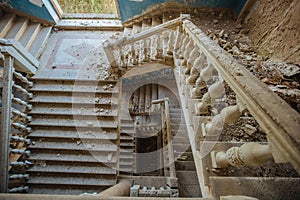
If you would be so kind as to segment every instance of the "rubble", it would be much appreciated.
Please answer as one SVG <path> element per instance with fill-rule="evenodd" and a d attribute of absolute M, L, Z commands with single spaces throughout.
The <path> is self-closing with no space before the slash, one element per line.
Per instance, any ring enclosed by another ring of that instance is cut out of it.
<path fill-rule="evenodd" d="M 205 21 L 203 18 L 204 22 L 197 24 L 197 20 L 195 23 L 199 26 L 200 29 L 204 30 L 209 37 L 215 41 L 225 50 L 236 58 L 238 62 L 246 67 L 252 74 L 258 78 L 264 83 L 268 85 L 272 91 L 276 93 L 281 97 L 295 109 L 300 113 L 300 98 L 299 94 L 300 86 L 300 66 L 298 65 L 272 61 L 262 57 L 255 51 L 253 43 L 246 34 L 249 34 L 249 29 L 245 29 L 242 24 L 238 23 L 239 24 L 230 23 L 226 25 L 220 20 L 217 25 L 213 17 L 210 22 Z M 207 24 L 204 28 L 203 23 Z"/>

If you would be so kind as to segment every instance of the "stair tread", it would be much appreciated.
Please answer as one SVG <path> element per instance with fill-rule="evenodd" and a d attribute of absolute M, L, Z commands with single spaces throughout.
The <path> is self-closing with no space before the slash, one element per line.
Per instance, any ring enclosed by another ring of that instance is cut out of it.
<path fill-rule="evenodd" d="M 41 52 L 41 51 L 44 47 L 49 36 L 51 32 L 52 28 L 51 26 L 47 27 L 42 27 L 42 28 L 32 44 L 29 49 L 29 51 L 34 57 L 38 57 Z"/>
<path fill-rule="evenodd" d="M 108 186 L 116 184 L 116 180 L 112 179 L 108 179 L 96 177 L 89 177 L 85 176 L 83 177 L 79 177 L 73 176 L 75 177 L 60 176 L 62 177 L 54 176 L 56 177 L 48 176 L 31 176 L 28 181 L 27 184 L 39 184 L 62 185 L 82 185 L 101 186 Z"/>
<path fill-rule="evenodd" d="M 91 84 L 102 83 L 110 84 L 110 83 L 114 84 L 118 81 L 114 80 L 99 80 L 95 78 L 92 77 L 94 76 L 86 76 L 85 73 L 80 73 L 76 70 L 70 69 L 55 69 L 42 68 L 44 69 L 39 69 L 36 74 L 32 77 L 30 78 L 36 83 L 46 81 L 55 81 L 59 80 L 59 81 L 78 82 L 87 82 Z"/>
<path fill-rule="evenodd" d="M 5 37 L 7 39 L 13 39 L 18 40 L 22 34 L 23 34 L 25 30 L 23 29 L 26 29 L 28 23 L 28 19 L 23 17 L 17 17 L 14 22 L 13 25 L 8 32 Z"/>
<path fill-rule="evenodd" d="M 0 25 L 0 37 L 4 37 L 7 33 L 8 32 L 10 27 L 11 27 L 12 23 L 13 22 L 15 18 L 15 14 L 11 13 L 8 13 L 3 16 L 1 16 Z"/>
<path fill-rule="evenodd" d="M 117 128 L 118 126 L 116 121 L 104 119 L 100 120 L 95 119 L 95 117 L 90 118 L 84 117 L 78 117 L 78 118 L 74 120 L 70 117 L 71 118 L 66 118 L 66 116 L 57 117 L 55 116 L 49 116 L 46 118 L 33 118 L 33 119 L 30 123 L 31 126 L 52 126 L 71 127 L 88 127 L 93 126 L 91 127 L 106 128 Z"/>
<path fill-rule="evenodd" d="M 27 28 L 26 30 L 19 40 L 20 43 L 27 49 L 29 49 L 30 46 L 34 40 L 37 36 L 38 32 L 39 34 L 41 24 L 36 22 L 32 22 L 30 23 L 29 23 Z"/>
<path fill-rule="evenodd" d="M 30 115 L 70 115 L 75 116 L 73 115 L 92 116 L 98 116 L 117 117 L 117 110 L 114 110 L 102 108 L 103 109 L 99 108 L 96 109 L 94 105 L 90 106 L 79 107 L 74 105 L 68 104 L 66 105 L 62 104 L 58 104 L 52 105 L 46 104 L 42 108 L 41 104 L 35 104 L 30 112 L 29 111 Z"/>
<path fill-rule="evenodd" d="M 31 173 L 35 172 L 34 173 L 40 172 L 38 173 L 62 173 L 75 174 L 73 173 L 80 174 L 87 174 L 85 173 L 92 174 L 116 174 L 116 170 L 108 167 L 90 166 L 83 164 L 82 164 L 79 166 L 75 166 L 70 164 L 66 165 L 60 165 L 48 164 L 46 165 L 35 165 L 28 169 L 27 172 Z"/>
<path fill-rule="evenodd" d="M 62 162 L 76 162 L 95 163 L 116 163 L 116 157 L 114 156 L 110 158 L 111 153 L 105 152 L 101 153 L 101 155 L 97 154 L 74 154 L 76 153 L 71 154 L 61 153 L 60 149 L 57 152 L 60 152 L 60 154 L 58 157 L 56 152 L 48 153 L 38 152 L 33 151 L 28 160 L 35 161 L 43 161 Z"/>
<path fill-rule="evenodd" d="M 92 139 L 111 140 L 115 140 L 119 137 L 118 136 L 117 132 L 106 133 L 94 131 L 89 131 L 87 130 L 83 132 L 84 131 L 73 132 L 75 131 L 60 131 L 42 130 L 36 130 L 32 132 L 26 137 L 31 138 L 56 138 L 75 139 Z"/>
<path fill-rule="evenodd" d="M 110 94 L 114 93 L 118 93 L 118 87 L 116 87 L 109 89 L 103 89 L 103 87 L 98 87 L 94 85 L 79 85 L 77 82 L 76 85 L 63 85 L 57 84 L 51 83 L 53 84 L 36 84 L 29 90 L 33 92 L 38 91 L 58 92 L 70 92 L 75 93 L 73 92 L 86 93 L 106 93 Z"/>
<path fill-rule="evenodd" d="M 64 95 L 60 94 L 55 96 L 48 94 L 46 95 L 34 94 L 39 96 L 35 96 L 28 102 L 35 103 L 54 103 L 61 104 L 59 103 L 78 104 L 85 104 L 104 105 L 115 105 L 118 103 L 118 99 L 109 97 L 105 97 L 96 102 L 95 101 L 95 97 L 77 96 L 71 96 L 72 94 L 69 96 Z"/>
<path fill-rule="evenodd" d="M 85 151 L 93 151 L 112 152 L 116 152 L 118 147 L 110 142 L 104 143 L 104 141 L 98 142 L 97 141 L 93 142 L 88 142 L 74 141 L 70 142 L 64 141 L 65 142 L 49 141 L 43 141 L 41 142 L 35 141 L 35 144 L 28 147 L 28 149 L 46 149 L 50 150 L 52 149 L 56 150 L 58 149 L 62 150 Z"/>

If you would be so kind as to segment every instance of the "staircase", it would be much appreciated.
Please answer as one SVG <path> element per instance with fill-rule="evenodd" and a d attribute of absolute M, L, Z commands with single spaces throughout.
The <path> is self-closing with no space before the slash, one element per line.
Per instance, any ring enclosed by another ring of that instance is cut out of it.
<path fill-rule="evenodd" d="M 48 78 L 42 75 L 47 73 L 39 73 L 32 78 L 34 85 L 31 90 L 34 95 L 31 101 L 33 108 L 31 112 L 32 120 L 31 124 L 32 132 L 28 137 L 32 140 L 32 144 L 28 148 L 32 153 L 28 160 L 34 164 L 28 171 L 30 177 L 27 183 L 30 187 L 30 193 L 53 194 L 78 194 L 86 192 L 99 192 L 112 185 L 116 184 L 118 148 L 117 149 L 118 135 L 117 110 L 118 99 L 112 96 L 118 92 L 118 86 L 115 81 L 107 81 L 76 79 L 75 77 L 61 78 Z M 60 73 L 66 73 L 62 69 Z"/>
<path fill-rule="evenodd" d="M 135 140 L 134 142 L 135 132 L 134 121 L 130 119 L 121 119 L 120 141 L 120 159 L 119 164 L 120 168 L 119 168 L 121 176 L 122 175 L 133 175 L 134 171 L 135 161 Z"/>
<path fill-rule="evenodd" d="M 2 11 L 0 14 L 0 38 L 2 38 L 15 41 L 15 42 L 19 43 L 27 50 L 36 58 L 38 58 L 46 44 L 46 42 L 50 34 L 52 29 L 52 25 L 46 25 L 36 21 L 30 19 L 26 17 L 16 15 L 15 13 L 6 13 Z"/>
<path fill-rule="evenodd" d="M 178 179 L 179 197 L 200 197 L 201 193 L 194 161 L 189 139 L 187 134 L 186 125 L 183 114 L 181 109 L 177 109 L 171 108 L 170 113 L 171 130 L 173 137 L 173 147 L 175 160 L 176 176 Z"/>

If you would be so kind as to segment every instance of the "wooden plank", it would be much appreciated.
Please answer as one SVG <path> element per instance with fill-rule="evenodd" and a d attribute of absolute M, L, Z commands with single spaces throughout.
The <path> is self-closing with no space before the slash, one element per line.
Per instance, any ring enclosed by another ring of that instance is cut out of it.
<path fill-rule="evenodd" d="M 9 155 L 9 135 L 11 131 L 11 97 L 12 93 L 13 77 L 13 63 L 14 61 L 12 57 L 8 55 L 5 55 L 4 62 L 3 86 L 2 107 L 1 123 L 0 146 L 0 156 L 1 154 L 0 163 L 0 179 L 1 185 L 0 192 L 5 194 L 8 190 L 8 177 Z"/>

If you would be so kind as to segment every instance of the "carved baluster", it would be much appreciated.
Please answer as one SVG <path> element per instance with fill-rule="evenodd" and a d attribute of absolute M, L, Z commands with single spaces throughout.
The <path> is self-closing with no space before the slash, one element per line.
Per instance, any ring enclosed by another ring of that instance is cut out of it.
<path fill-rule="evenodd" d="M 169 39 L 169 32 L 171 31 L 164 31 L 162 34 L 163 49 L 163 55 L 167 55 L 167 53 L 169 45 L 168 43 Z"/>
<path fill-rule="evenodd" d="M 15 71 L 14 72 L 14 76 L 20 80 L 22 82 L 28 85 L 28 87 L 32 87 L 33 86 L 33 82 L 30 81 L 20 73 L 19 73 Z"/>
<path fill-rule="evenodd" d="M 244 144 L 240 147 L 232 147 L 225 152 L 224 151 L 216 152 L 211 152 L 211 156 L 214 169 L 215 168 L 225 168 L 231 165 L 232 166 L 237 167 L 254 166 L 258 166 L 262 165 L 269 160 L 273 158 L 270 147 L 269 145 L 264 145 L 252 142 Z"/>
<path fill-rule="evenodd" d="M 133 66 L 137 65 L 137 62 L 138 64 L 136 57 L 137 59 L 136 53 L 135 46 L 133 43 L 131 46 L 131 53 L 130 51 L 131 59 L 131 63 Z"/>
<path fill-rule="evenodd" d="M 31 122 L 32 118 L 32 117 L 27 115 L 27 114 L 21 112 L 15 109 L 13 109 L 12 112 L 13 114 L 18 115 L 18 116 L 23 118 L 30 122 Z"/>
<path fill-rule="evenodd" d="M 180 53 L 180 49 L 182 45 L 184 37 L 184 35 L 180 32 L 179 27 L 176 31 L 176 37 L 174 46 L 174 50 L 175 54 L 179 54 Z"/>
<path fill-rule="evenodd" d="M 186 63 L 188 59 L 192 50 L 194 49 L 194 44 L 192 40 L 189 40 L 188 44 L 187 44 L 184 52 L 183 57 L 185 60 Z"/>
<path fill-rule="evenodd" d="M 155 59 L 155 56 L 157 51 L 158 35 L 153 35 L 151 38 L 151 42 L 150 53 L 150 57 L 151 59 Z"/>
<path fill-rule="evenodd" d="M 216 115 L 212 120 L 212 121 L 206 124 L 206 131 L 207 135 L 214 135 L 218 134 L 218 132 L 222 131 L 222 130 L 224 123 L 227 124 L 233 124 L 238 121 L 241 115 L 241 113 L 238 105 L 234 105 L 236 106 L 229 106 L 223 109 L 220 114 Z"/>
<path fill-rule="evenodd" d="M 30 139 L 26 139 L 22 137 L 16 136 L 12 136 L 9 138 L 13 141 L 19 142 L 23 142 L 27 144 L 27 145 L 31 144 L 31 140 Z"/>
<path fill-rule="evenodd" d="M 201 90 L 207 87 L 206 82 L 210 80 L 212 77 L 213 70 L 213 66 L 212 65 L 208 65 L 207 67 L 202 70 L 201 70 L 199 78 L 196 80 L 195 89 L 194 87 L 191 91 L 191 95 L 194 97 L 198 97 L 201 96 Z"/>
<path fill-rule="evenodd" d="M 198 47 L 195 46 L 192 51 L 191 51 L 187 60 L 187 66 L 185 70 L 185 74 L 187 75 L 190 74 L 191 69 L 195 60 L 198 58 L 200 53 L 199 54 L 199 50 Z"/>
<path fill-rule="evenodd" d="M 122 68 L 126 68 L 127 66 L 126 54 L 126 50 L 123 48 L 125 47 L 121 48 L 119 52 L 120 54 L 120 63 Z"/>
<path fill-rule="evenodd" d="M 173 30 L 171 30 L 168 37 L 168 46 L 167 53 L 168 55 L 172 55 L 174 51 L 174 47 L 175 41 L 176 37 L 175 39 L 175 34 Z"/>
<path fill-rule="evenodd" d="M 17 129 L 21 131 L 23 131 L 27 133 L 30 133 L 31 132 L 31 128 L 30 127 L 26 127 L 26 126 L 20 123 L 14 122 L 16 123 L 12 123 L 12 126 Z"/>
<path fill-rule="evenodd" d="M 18 149 L 11 149 L 10 152 L 16 154 L 23 154 L 27 156 L 28 156 L 32 153 L 28 150 Z"/>
<path fill-rule="evenodd" d="M 24 179 L 28 180 L 29 178 L 29 174 L 13 174 L 9 176 L 9 179 L 13 180 L 16 179 Z"/>
<path fill-rule="evenodd" d="M 162 39 L 161 35 L 157 35 L 157 45 L 155 58 L 158 59 L 162 59 L 163 51 L 162 43 Z"/>
<path fill-rule="evenodd" d="M 20 187 L 18 187 L 10 189 L 9 191 L 10 193 L 25 192 L 27 193 L 29 191 L 29 187 L 27 186 L 22 187 L 24 186 Z"/>
<path fill-rule="evenodd" d="M 32 105 L 29 104 L 19 98 L 17 98 L 13 97 L 12 100 L 20 105 L 25 107 L 29 110 L 32 110 Z"/>
<path fill-rule="evenodd" d="M 190 40 L 188 35 L 185 35 L 183 40 L 182 43 L 179 54 L 180 54 L 180 57 L 183 58 L 184 53 L 186 49 L 187 45 Z"/>
<path fill-rule="evenodd" d="M 208 107 L 212 104 L 212 100 L 213 100 L 220 97 L 224 92 L 224 85 L 222 81 L 220 81 L 215 83 L 208 88 L 208 92 L 202 96 L 201 102 L 200 102 L 195 105 L 195 112 L 197 115 L 204 114 L 208 114 Z"/>
<path fill-rule="evenodd" d="M 143 53 L 144 58 L 143 61 L 145 62 L 149 62 L 150 60 L 150 52 L 151 54 L 150 46 L 151 40 L 149 39 L 145 39 L 144 42 L 144 55 Z"/>
<path fill-rule="evenodd" d="M 27 98 L 32 98 L 33 96 L 33 94 L 28 92 L 28 91 L 21 86 L 14 83 L 13 84 L 13 88 L 22 93 L 26 95 L 27 96 L 29 97 Z"/>
<path fill-rule="evenodd" d="M 202 54 L 196 58 L 193 64 L 193 66 L 191 70 L 191 71 L 190 75 L 191 74 L 187 79 L 187 84 L 194 84 L 199 75 L 200 71 L 203 66 L 205 58 L 206 57 Z"/>

